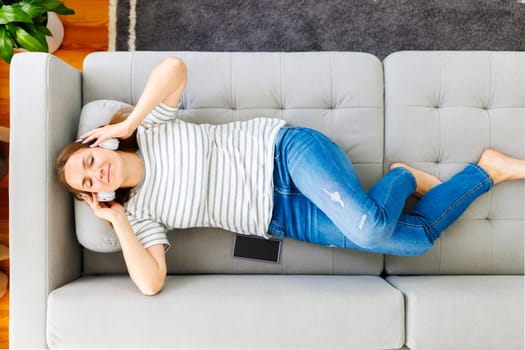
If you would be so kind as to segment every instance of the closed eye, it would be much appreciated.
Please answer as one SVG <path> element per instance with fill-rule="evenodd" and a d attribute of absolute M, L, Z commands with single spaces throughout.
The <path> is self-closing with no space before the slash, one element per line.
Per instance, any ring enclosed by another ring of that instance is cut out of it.
<path fill-rule="evenodd" d="M 86 158 L 88 159 L 84 158 L 83 165 L 84 168 L 87 169 L 93 166 L 94 162 L 94 158 L 92 154 L 91 154 Z M 85 177 L 82 181 L 82 186 L 87 189 L 91 189 L 92 185 L 92 181 L 91 178 L 87 177 Z"/>
<path fill-rule="evenodd" d="M 92 185 L 92 183 L 91 179 L 86 177 L 87 178 L 84 178 L 82 182 L 82 186 L 87 189 L 91 189 Z"/>
<path fill-rule="evenodd" d="M 84 169 L 87 169 L 92 166 L 94 162 L 94 158 L 92 154 L 91 154 L 84 158 L 83 159 L 82 164 Z"/>

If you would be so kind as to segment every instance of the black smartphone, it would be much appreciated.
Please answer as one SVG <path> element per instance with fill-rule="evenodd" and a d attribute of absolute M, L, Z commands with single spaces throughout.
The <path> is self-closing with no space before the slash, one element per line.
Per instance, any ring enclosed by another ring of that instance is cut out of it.
<path fill-rule="evenodd" d="M 275 239 L 266 239 L 262 237 L 237 234 L 235 238 L 232 256 L 234 257 L 274 263 L 279 263 L 280 258 L 281 240 Z"/>

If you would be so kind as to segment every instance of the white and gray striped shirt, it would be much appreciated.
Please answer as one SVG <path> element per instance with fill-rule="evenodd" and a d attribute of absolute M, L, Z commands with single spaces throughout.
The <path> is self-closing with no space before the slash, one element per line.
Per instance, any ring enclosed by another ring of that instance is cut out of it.
<path fill-rule="evenodd" d="M 202 227 L 216 227 L 240 233 L 266 236 L 272 213 L 273 203 L 273 183 L 274 145 L 278 132 L 285 122 L 279 119 L 261 118 L 218 125 L 188 123 L 176 118 L 177 109 L 160 103 L 143 121 L 152 127 L 140 126 L 137 131 L 139 152 L 144 164 L 144 176 L 142 181 L 132 192 L 131 198 L 126 204 L 126 212 L 137 237 L 146 248 L 159 244 L 169 245 L 166 235 L 167 230 L 175 228 Z"/>

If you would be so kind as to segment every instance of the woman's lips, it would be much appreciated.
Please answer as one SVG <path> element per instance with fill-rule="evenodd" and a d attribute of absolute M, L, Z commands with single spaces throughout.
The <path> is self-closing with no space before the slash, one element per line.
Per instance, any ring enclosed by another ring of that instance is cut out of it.
<path fill-rule="evenodd" d="M 107 175 L 108 183 L 110 183 L 110 172 L 111 168 L 110 170 L 111 165 L 109 164 L 108 163 L 108 168 Z"/>

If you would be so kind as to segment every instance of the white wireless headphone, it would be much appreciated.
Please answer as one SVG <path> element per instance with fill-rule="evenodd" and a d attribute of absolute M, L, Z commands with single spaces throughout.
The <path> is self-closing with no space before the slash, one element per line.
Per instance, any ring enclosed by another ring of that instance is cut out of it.
<path fill-rule="evenodd" d="M 100 147 L 111 150 L 117 150 L 119 145 L 119 140 L 114 138 L 113 139 L 109 139 L 99 144 Z M 116 196 L 115 192 L 111 191 L 112 192 L 101 192 L 97 193 L 99 203 L 100 202 L 108 202 L 113 201 L 116 197 Z"/>
<path fill-rule="evenodd" d="M 119 145 L 119 140 L 114 138 L 110 139 L 108 139 L 99 144 L 100 147 L 111 150 L 117 150 Z"/>

